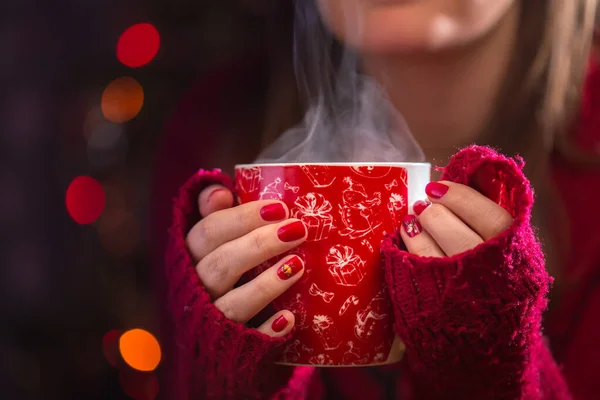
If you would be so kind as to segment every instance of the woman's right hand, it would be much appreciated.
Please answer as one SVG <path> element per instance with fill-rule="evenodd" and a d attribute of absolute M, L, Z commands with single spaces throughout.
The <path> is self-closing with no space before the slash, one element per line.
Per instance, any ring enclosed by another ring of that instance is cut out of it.
<path fill-rule="evenodd" d="M 243 324 L 247 322 L 266 306 L 300 279 L 304 271 L 304 260 L 294 255 L 285 258 L 247 283 L 234 289 L 235 285 L 243 274 L 260 264 L 276 256 L 294 248 L 306 240 L 307 231 L 302 222 L 289 217 L 289 210 L 283 202 L 268 200 L 256 201 L 233 207 L 233 194 L 222 185 L 211 185 L 201 192 L 198 199 L 198 205 L 202 218 L 190 231 L 186 239 L 188 248 L 196 263 L 196 271 L 217 308 L 229 319 Z M 256 329 L 269 336 L 280 337 L 290 332 L 294 325 L 294 316 L 288 309 L 276 313 Z"/>

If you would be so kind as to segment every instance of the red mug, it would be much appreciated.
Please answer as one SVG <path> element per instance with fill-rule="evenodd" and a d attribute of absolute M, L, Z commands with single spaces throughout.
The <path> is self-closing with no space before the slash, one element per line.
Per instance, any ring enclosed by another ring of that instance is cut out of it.
<path fill-rule="evenodd" d="M 235 173 L 239 204 L 260 200 L 276 199 L 287 203 L 292 217 L 303 221 L 308 231 L 307 241 L 294 249 L 262 264 L 250 271 L 248 278 L 253 278 L 289 254 L 299 255 L 305 261 L 305 272 L 301 279 L 273 302 L 275 310 L 287 309 L 294 313 L 296 327 L 292 342 L 285 350 L 279 363 L 289 365 L 334 366 L 368 366 L 388 364 L 399 361 L 403 355 L 402 346 L 393 329 L 393 314 L 380 261 L 380 244 L 386 234 L 396 231 L 413 202 L 425 198 L 425 187 L 430 178 L 430 165 L 426 163 L 318 163 L 296 164 L 237 164 Z"/>

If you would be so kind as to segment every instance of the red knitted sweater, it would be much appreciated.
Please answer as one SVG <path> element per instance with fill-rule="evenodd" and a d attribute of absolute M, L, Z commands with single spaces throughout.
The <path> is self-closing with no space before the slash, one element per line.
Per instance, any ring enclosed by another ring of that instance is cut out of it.
<path fill-rule="evenodd" d="M 543 256 L 529 223 L 532 200 L 529 184 L 516 163 L 487 148 L 470 147 L 455 155 L 445 170 L 443 179 L 471 185 L 474 173 L 482 168 L 491 168 L 503 184 L 499 202 L 514 216 L 515 223 L 508 231 L 471 251 L 452 257 L 437 259 L 419 257 L 398 249 L 398 235 L 389 236 L 382 245 L 387 281 L 395 311 L 396 331 L 406 346 L 407 373 L 397 375 L 410 378 L 411 388 L 417 398 L 438 398 L 442 396 L 457 398 L 569 398 L 566 386 L 542 338 L 541 331 L 541 315 L 546 306 L 545 298 L 551 280 L 545 270 Z M 200 191 L 209 184 L 220 182 L 231 188 L 231 181 L 218 171 L 200 171 L 184 185 L 176 202 L 167 256 L 167 279 L 169 283 L 169 304 L 176 326 L 179 367 L 177 372 L 181 398 L 321 398 L 325 391 L 319 382 L 323 370 L 311 368 L 286 368 L 272 364 L 288 338 L 273 339 L 226 319 L 212 304 L 198 277 L 185 244 L 185 236 L 198 219 L 197 200 Z M 350 389 L 354 395 L 373 397 L 347 380 L 339 395 Z M 401 366 L 386 367 L 399 371 Z M 336 370 L 330 370 L 327 375 L 335 375 Z"/>
<path fill-rule="evenodd" d="M 402 363 L 385 367 L 318 369 L 307 367 L 284 367 L 271 364 L 289 338 L 272 339 L 226 319 L 210 302 L 186 249 L 184 239 L 191 226 L 198 221 L 197 195 L 208 184 L 219 182 L 231 188 L 231 180 L 219 171 L 195 173 L 179 191 L 175 204 L 165 265 L 160 274 L 162 289 L 167 296 L 164 330 L 161 334 L 164 353 L 162 370 L 166 378 L 161 389 L 164 399 L 244 398 L 287 399 L 484 398 L 559 399 L 570 398 L 567 388 L 541 334 L 541 315 L 546 306 L 546 297 L 551 279 L 544 270 L 543 258 L 529 222 L 532 199 L 529 183 L 522 174 L 520 162 L 508 159 L 487 148 L 470 147 L 456 154 L 445 169 L 443 179 L 472 185 L 473 172 L 481 168 L 491 168 L 503 183 L 499 201 L 515 218 L 513 226 L 503 234 L 464 254 L 445 259 L 424 259 L 399 250 L 399 237 L 393 234 L 383 244 L 386 277 L 395 308 L 396 330 L 406 345 L 406 356 Z M 571 220 L 573 239 L 570 264 L 565 268 L 566 275 L 588 278 L 561 297 L 564 303 L 550 322 L 550 333 L 576 398 L 591 399 L 600 391 L 600 375 L 597 363 L 600 348 L 593 339 L 600 331 L 597 314 L 600 309 L 600 292 L 597 277 L 600 267 L 600 254 L 595 250 L 600 234 L 600 208 L 592 206 L 600 195 L 600 172 L 581 171 L 562 161 L 556 161 L 555 178 Z M 154 206 L 157 241 L 165 240 L 163 227 L 170 208 L 166 201 L 197 162 L 198 144 L 211 143 L 201 133 L 219 132 L 219 117 L 193 119 L 198 108 L 218 110 L 218 102 L 207 101 L 214 92 L 204 82 L 202 94 L 184 104 L 179 113 L 189 117 L 176 119 L 159 154 Z M 600 114 L 590 111 L 600 107 L 600 75 L 594 67 L 590 76 L 581 121 L 574 137 L 588 147 L 600 139 Z M 207 82 L 217 89 L 222 82 L 213 79 Z M 230 77 L 230 71 L 220 73 Z"/>

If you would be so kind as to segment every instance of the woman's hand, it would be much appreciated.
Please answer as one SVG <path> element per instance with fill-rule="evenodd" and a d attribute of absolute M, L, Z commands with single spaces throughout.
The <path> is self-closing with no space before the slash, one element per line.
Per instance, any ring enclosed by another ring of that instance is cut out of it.
<path fill-rule="evenodd" d="M 232 208 L 234 199 L 232 193 L 221 185 L 214 185 L 203 190 L 199 196 L 198 203 L 202 220 L 193 227 L 186 238 L 188 248 L 196 264 L 196 270 L 202 282 L 214 301 L 214 305 L 228 318 L 242 324 L 247 322 L 267 305 L 299 280 L 304 271 L 304 261 L 296 256 L 287 257 L 252 280 L 238 288 L 232 289 L 243 274 L 260 264 L 276 256 L 294 248 L 306 240 L 307 230 L 301 221 L 289 218 L 289 210 L 284 203 L 272 200 L 252 202 Z M 277 312 L 256 330 L 273 337 L 283 336 L 291 331 L 294 325 L 294 316 L 289 310 Z"/>
<path fill-rule="evenodd" d="M 452 256 L 472 249 L 484 241 L 493 238 L 507 229 L 513 222 L 511 215 L 503 208 L 483 195 L 468 186 L 445 181 L 428 183 L 426 190 L 429 200 L 416 202 L 412 207 L 416 215 L 408 215 L 404 217 L 401 232 L 401 236 L 409 252 L 419 255 L 435 257 Z"/>

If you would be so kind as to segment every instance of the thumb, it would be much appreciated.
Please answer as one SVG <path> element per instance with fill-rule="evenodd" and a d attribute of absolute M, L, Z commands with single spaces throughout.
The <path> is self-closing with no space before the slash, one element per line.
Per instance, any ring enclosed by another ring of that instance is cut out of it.
<path fill-rule="evenodd" d="M 217 211 L 233 207 L 234 198 L 232 192 L 222 185 L 215 184 L 207 187 L 200 194 L 198 198 L 199 211 L 202 217 L 205 217 Z"/>

